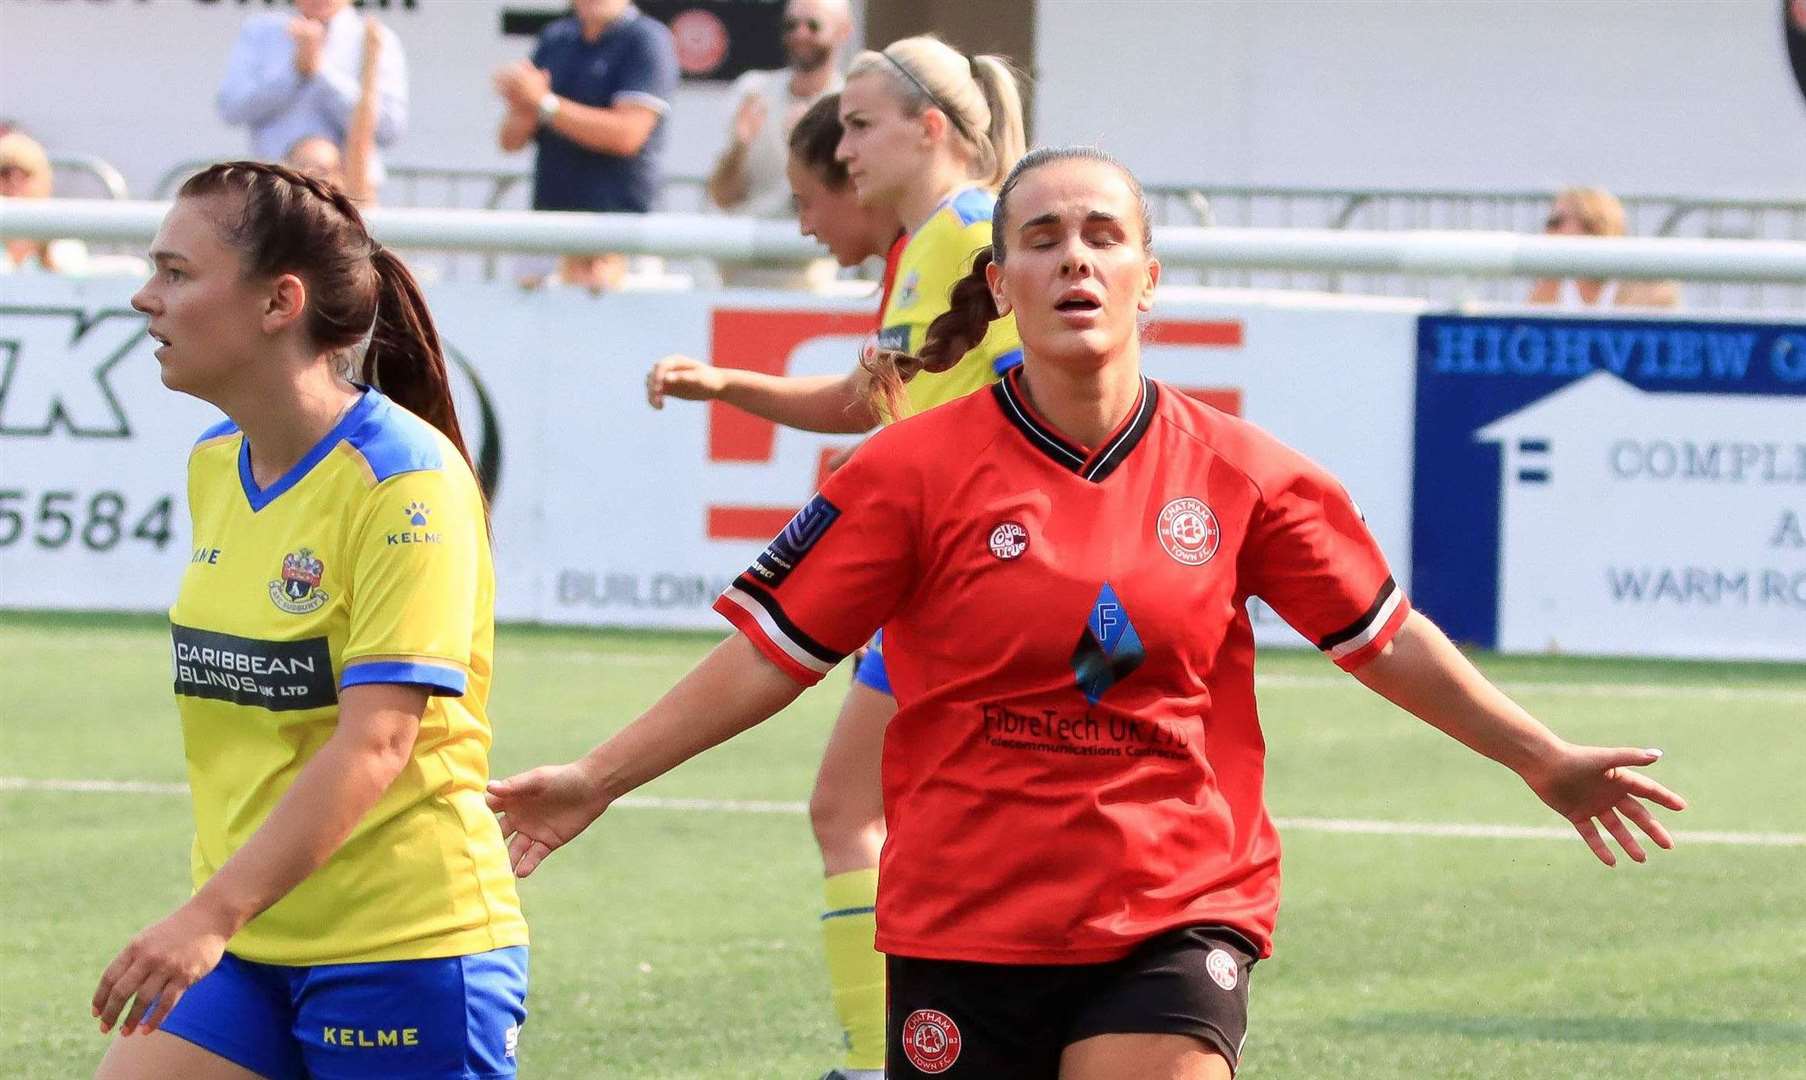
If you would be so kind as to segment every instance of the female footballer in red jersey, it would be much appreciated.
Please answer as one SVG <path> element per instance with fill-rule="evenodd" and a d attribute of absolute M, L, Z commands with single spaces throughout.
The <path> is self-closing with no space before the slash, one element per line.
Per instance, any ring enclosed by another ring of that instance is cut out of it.
<path fill-rule="evenodd" d="M 1248 599 L 1258 595 L 1366 686 L 1516 773 L 1611 866 L 1606 830 L 1635 861 L 1646 857 L 1626 818 L 1664 848 L 1673 842 L 1643 800 L 1679 811 L 1684 800 L 1631 768 L 1657 761 L 1657 751 L 1575 745 L 1560 739 L 1498 691 L 1402 595 L 1352 502 L 1332 476 L 1260 430 L 1141 376 L 1137 325 L 1159 278 L 1140 189 L 1126 169 L 1095 149 L 1038 150 L 1019 163 L 998 197 L 993 245 L 930 334 L 920 362 L 931 369 L 963 349 L 1001 311 L 1017 315 L 1026 361 L 997 386 L 890 427 L 863 446 L 716 604 L 738 630 L 639 719 L 581 759 L 490 785 L 517 872 L 526 875 L 627 791 L 780 710 L 881 623 L 896 642 L 890 669 L 900 709 L 887 729 L 883 765 L 888 834 L 880 870 L 878 945 L 889 957 L 889 1075 L 1080 1080 L 1200 1080 L 1230 1076 L 1246 1030 L 1248 969 L 1269 952 L 1278 903 L 1279 838 L 1263 803 L 1264 748 L 1256 709 Z"/>
<path fill-rule="evenodd" d="M 859 224 L 878 211 L 906 230 L 891 252 L 876 330 L 878 341 L 902 350 L 917 347 L 933 319 L 946 312 L 952 286 L 968 272 L 974 253 L 990 244 L 993 194 L 1023 150 L 1023 123 L 1018 89 L 1007 61 L 993 56 L 966 57 L 937 39 L 914 36 L 856 57 L 837 103 L 841 117 L 819 117 L 820 102 L 792 134 L 791 174 L 805 231 L 815 228 L 833 245 L 826 214 L 811 218 L 818 176 L 838 182 L 823 210 Z M 822 931 L 833 999 L 848 1047 L 844 1065 L 823 1080 L 877 1080 L 884 1055 L 884 960 L 873 950 L 877 866 L 884 832 L 879 766 L 884 727 L 896 710 L 880 646 L 863 654 L 825 748 L 808 809 L 824 868 Z M 697 400 L 719 399 L 786 426 L 821 432 L 864 433 L 883 420 L 926 410 L 990 384 L 1021 358 L 1012 320 L 1001 320 L 951 364 L 878 396 L 863 365 L 842 376 L 778 376 L 713 367 L 684 356 L 665 357 L 647 375 L 648 398 L 655 408 L 668 396 Z M 823 139 L 831 123 L 836 140 Z"/>

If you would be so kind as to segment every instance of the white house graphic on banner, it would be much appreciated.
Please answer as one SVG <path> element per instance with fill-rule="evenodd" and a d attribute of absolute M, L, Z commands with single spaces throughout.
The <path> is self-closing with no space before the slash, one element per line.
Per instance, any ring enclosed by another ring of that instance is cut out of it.
<path fill-rule="evenodd" d="M 1501 445 L 1499 647 L 1506 650 L 1652 655 L 1716 655 L 1806 660 L 1806 449 L 1806 399 L 1767 396 L 1645 392 L 1600 371 L 1479 429 L 1474 439 Z"/>

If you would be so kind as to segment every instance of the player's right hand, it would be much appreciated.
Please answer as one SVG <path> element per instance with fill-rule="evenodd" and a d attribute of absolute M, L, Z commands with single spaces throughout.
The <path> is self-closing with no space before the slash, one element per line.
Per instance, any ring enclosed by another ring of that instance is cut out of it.
<path fill-rule="evenodd" d="M 491 810 L 497 813 L 502 835 L 507 842 L 510 861 L 517 877 L 527 878 L 552 851 L 574 839 L 598 817 L 607 804 L 598 800 L 596 790 L 580 761 L 563 765 L 544 766 L 487 784 L 486 800 Z"/>
<path fill-rule="evenodd" d="M 719 396 L 724 386 L 724 377 L 719 369 L 690 357 L 673 353 L 657 361 L 648 373 L 646 381 L 647 401 L 655 409 L 662 409 L 666 397 L 698 401 L 711 400 Z"/>

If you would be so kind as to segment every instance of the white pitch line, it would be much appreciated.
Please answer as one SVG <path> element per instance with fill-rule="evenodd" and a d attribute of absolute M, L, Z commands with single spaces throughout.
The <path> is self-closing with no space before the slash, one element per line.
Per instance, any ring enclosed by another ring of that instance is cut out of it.
<path fill-rule="evenodd" d="M 1669 698 L 1688 700 L 1770 702 L 1788 704 L 1806 703 L 1806 687 L 1768 686 L 1718 686 L 1702 684 L 1602 683 L 1571 683 L 1546 681 L 1505 681 L 1498 685 L 1511 694 L 1543 694 L 1556 696 L 1650 700 Z M 632 650 L 615 652 L 566 648 L 520 653 L 520 659 L 574 664 L 587 667 L 684 668 L 691 662 L 689 656 Z M 1361 689 L 1360 684 L 1348 675 L 1326 673 L 1321 675 L 1256 674 L 1256 689 Z M 512 664 L 516 657 L 511 653 L 504 656 L 505 661 Z"/>
<path fill-rule="evenodd" d="M 1276 826 L 1289 832 L 1524 840 L 1570 840 L 1576 835 L 1572 829 L 1552 826 L 1521 826 L 1463 823 L 1406 822 L 1304 817 L 1275 817 Z M 626 796 L 614 804 L 622 808 L 692 812 L 799 816 L 807 813 L 807 803 L 797 801 L 736 800 L 648 796 Z M 48 779 L 0 777 L 0 791 L 33 791 L 57 793 L 187 795 L 186 784 L 164 782 Z M 1806 834 L 1673 830 L 1675 840 L 1690 844 L 1783 847 L 1806 847 Z"/>

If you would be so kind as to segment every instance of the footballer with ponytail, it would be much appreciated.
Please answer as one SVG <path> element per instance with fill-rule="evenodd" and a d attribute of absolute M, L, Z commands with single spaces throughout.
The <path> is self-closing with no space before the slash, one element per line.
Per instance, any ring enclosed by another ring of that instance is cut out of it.
<path fill-rule="evenodd" d="M 1650 857 L 1633 828 L 1659 848 L 1675 843 L 1656 810 L 1683 810 L 1686 801 L 1644 772 L 1660 751 L 1566 742 L 1495 688 L 1407 598 L 1346 489 L 1326 470 L 1258 428 L 1143 374 L 1140 325 L 1160 281 L 1136 178 L 1102 152 L 1075 148 L 1029 154 L 1001 190 L 992 245 L 918 355 L 926 368 L 945 363 L 996 313 L 1014 314 L 1026 355 L 1001 381 L 881 431 L 830 477 L 794 525 L 715 604 L 737 631 L 633 723 L 597 722 L 610 736 L 578 761 L 535 769 L 490 785 L 519 873 L 529 873 L 635 787 L 776 714 L 882 625 L 897 709 L 881 733 L 886 837 L 876 881 L 875 946 L 885 954 L 886 1076 L 893 1080 L 965 1076 L 1002 1080 L 1231 1080 L 1248 1039 L 1251 969 L 1272 952 L 1280 898 L 1280 842 L 1263 794 L 1267 746 L 1255 697 L 1255 642 L 1247 601 L 1259 598 L 1359 683 L 1513 772 L 1607 864 Z"/>
<path fill-rule="evenodd" d="M 187 180 L 152 244 L 153 276 L 131 301 L 146 317 L 165 385 L 216 406 L 226 418 L 201 434 L 187 460 L 193 549 L 170 612 L 175 698 L 182 725 L 195 820 L 192 898 L 133 937 L 102 974 L 90 1005 L 103 1033 L 121 1026 L 96 1074 L 102 1080 L 161 1075 L 213 1080 L 247 1075 L 514 1077 L 513 1035 L 525 1017 L 527 935 L 500 830 L 485 808 L 494 593 L 486 509 L 456 417 L 440 341 L 417 283 L 400 259 L 377 244 L 342 190 L 279 165 L 228 161 Z M 418 1043 L 388 1056 L 348 1057 L 318 1016 L 355 1016 L 371 1030 L 418 1032 Z"/>
<path fill-rule="evenodd" d="M 238 200 L 237 210 L 217 222 L 230 245 L 238 250 L 249 274 L 294 273 L 309 289 L 305 328 L 319 350 L 330 353 L 348 380 L 380 388 L 389 398 L 438 428 L 470 460 L 454 409 L 443 351 L 433 320 L 414 277 L 402 261 L 372 238 L 358 208 L 341 189 L 323 180 L 277 165 L 258 162 L 225 162 L 207 168 L 184 183 L 177 198 Z M 354 347 L 368 336 L 370 343 L 360 359 L 354 358 Z"/>

